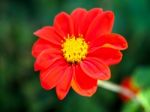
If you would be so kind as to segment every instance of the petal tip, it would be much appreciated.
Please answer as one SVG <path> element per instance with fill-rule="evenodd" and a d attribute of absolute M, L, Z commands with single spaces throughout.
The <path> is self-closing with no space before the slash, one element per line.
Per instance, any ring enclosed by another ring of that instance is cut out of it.
<path fill-rule="evenodd" d="M 50 90 L 51 89 L 48 84 L 43 81 L 41 81 L 41 85 L 44 90 Z"/>
<path fill-rule="evenodd" d="M 67 96 L 65 95 L 64 94 L 59 92 L 58 94 L 57 90 L 56 88 L 57 99 L 58 98 L 60 100 L 62 100 Z"/>
<path fill-rule="evenodd" d="M 103 9 L 101 8 L 93 8 L 89 11 L 96 11 L 103 12 Z"/>

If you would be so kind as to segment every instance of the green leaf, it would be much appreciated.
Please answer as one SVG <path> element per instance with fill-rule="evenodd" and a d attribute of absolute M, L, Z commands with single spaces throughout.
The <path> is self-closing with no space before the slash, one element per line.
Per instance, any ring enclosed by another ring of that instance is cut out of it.
<path fill-rule="evenodd" d="M 150 89 L 146 89 L 146 90 L 141 91 L 137 96 L 140 101 L 140 102 L 144 108 L 145 110 L 145 112 L 150 112 Z"/>
<path fill-rule="evenodd" d="M 128 102 L 124 104 L 121 112 L 141 112 L 141 109 L 138 103 L 134 101 L 129 101 L 131 102 Z"/>

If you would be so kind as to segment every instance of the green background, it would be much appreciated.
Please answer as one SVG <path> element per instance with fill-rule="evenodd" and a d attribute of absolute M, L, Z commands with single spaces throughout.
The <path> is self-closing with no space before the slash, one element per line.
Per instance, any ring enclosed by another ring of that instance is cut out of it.
<path fill-rule="evenodd" d="M 124 56 L 122 62 L 119 64 L 111 67 L 112 72 L 112 76 L 111 81 L 119 84 L 124 77 L 128 76 L 132 76 L 135 70 L 140 67 L 146 67 L 150 65 L 150 0 L 0 0 L 0 112 L 118 112 L 122 112 L 125 104 L 119 98 L 118 94 L 112 92 L 101 88 L 99 88 L 95 95 L 90 98 L 80 96 L 71 90 L 67 96 L 62 102 L 58 100 L 55 94 L 55 90 L 47 91 L 41 88 L 39 80 L 39 72 L 34 72 L 33 67 L 34 59 L 31 55 L 31 49 L 33 44 L 37 39 L 33 34 L 33 32 L 42 27 L 48 25 L 52 25 L 54 16 L 63 10 L 70 13 L 77 7 L 82 7 L 88 9 L 88 10 L 95 7 L 100 7 L 106 10 L 112 10 L 115 14 L 115 22 L 114 26 L 113 31 L 122 35 L 128 40 L 129 48 L 125 51 L 123 51 Z M 142 77 L 148 77 L 149 74 L 143 74 Z M 138 112 L 128 110 L 125 112 Z"/>

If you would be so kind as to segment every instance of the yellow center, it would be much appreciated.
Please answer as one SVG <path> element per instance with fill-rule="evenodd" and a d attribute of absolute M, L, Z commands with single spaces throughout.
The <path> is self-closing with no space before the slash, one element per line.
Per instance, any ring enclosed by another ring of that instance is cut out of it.
<path fill-rule="evenodd" d="M 62 43 L 62 47 L 63 55 L 67 62 L 74 63 L 80 62 L 82 60 L 86 57 L 88 50 L 88 45 L 82 37 L 81 34 L 79 37 L 75 38 L 75 36 L 73 36 L 66 38 L 66 40 Z"/>

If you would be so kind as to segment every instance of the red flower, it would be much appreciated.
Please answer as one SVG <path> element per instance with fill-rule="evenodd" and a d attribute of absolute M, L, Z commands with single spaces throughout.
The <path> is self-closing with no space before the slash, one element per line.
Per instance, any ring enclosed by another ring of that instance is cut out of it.
<path fill-rule="evenodd" d="M 128 89 L 134 93 L 136 95 L 138 92 L 139 94 L 140 88 L 135 85 L 132 78 L 131 77 L 127 77 L 123 79 L 121 83 L 121 86 Z M 131 98 L 122 94 L 120 94 L 121 99 L 125 102 L 129 101 Z"/>
<path fill-rule="evenodd" d="M 53 26 L 46 26 L 33 33 L 40 38 L 36 41 L 32 49 L 32 54 L 36 59 L 34 67 L 36 71 L 39 70 L 40 72 L 40 78 L 41 84 L 44 89 L 49 90 L 56 87 L 56 92 L 59 99 L 63 99 L 66 95 L 71 87 L 79 94 L 85 96 L 89 96 L 93 95 L 96 91 L 97 87 L 97 80 L 108 80 L 111 76 L 110 70 L 108 66 L 119 63 L 122 57 L 120 50 L 123 50 L 127 48 L 127 43 L 125 39 L 121 35 L 114 33 L 112 33 L 112 29 L 114 21 L 114 16 L 113 12 L 109 11 L 104 11 L 99 8 L 95 8 L 88 11 L 81 8 L 75 9 L 69 16 L 67 13 L 63 12 L 60 13 L 55 17 Z"/>

